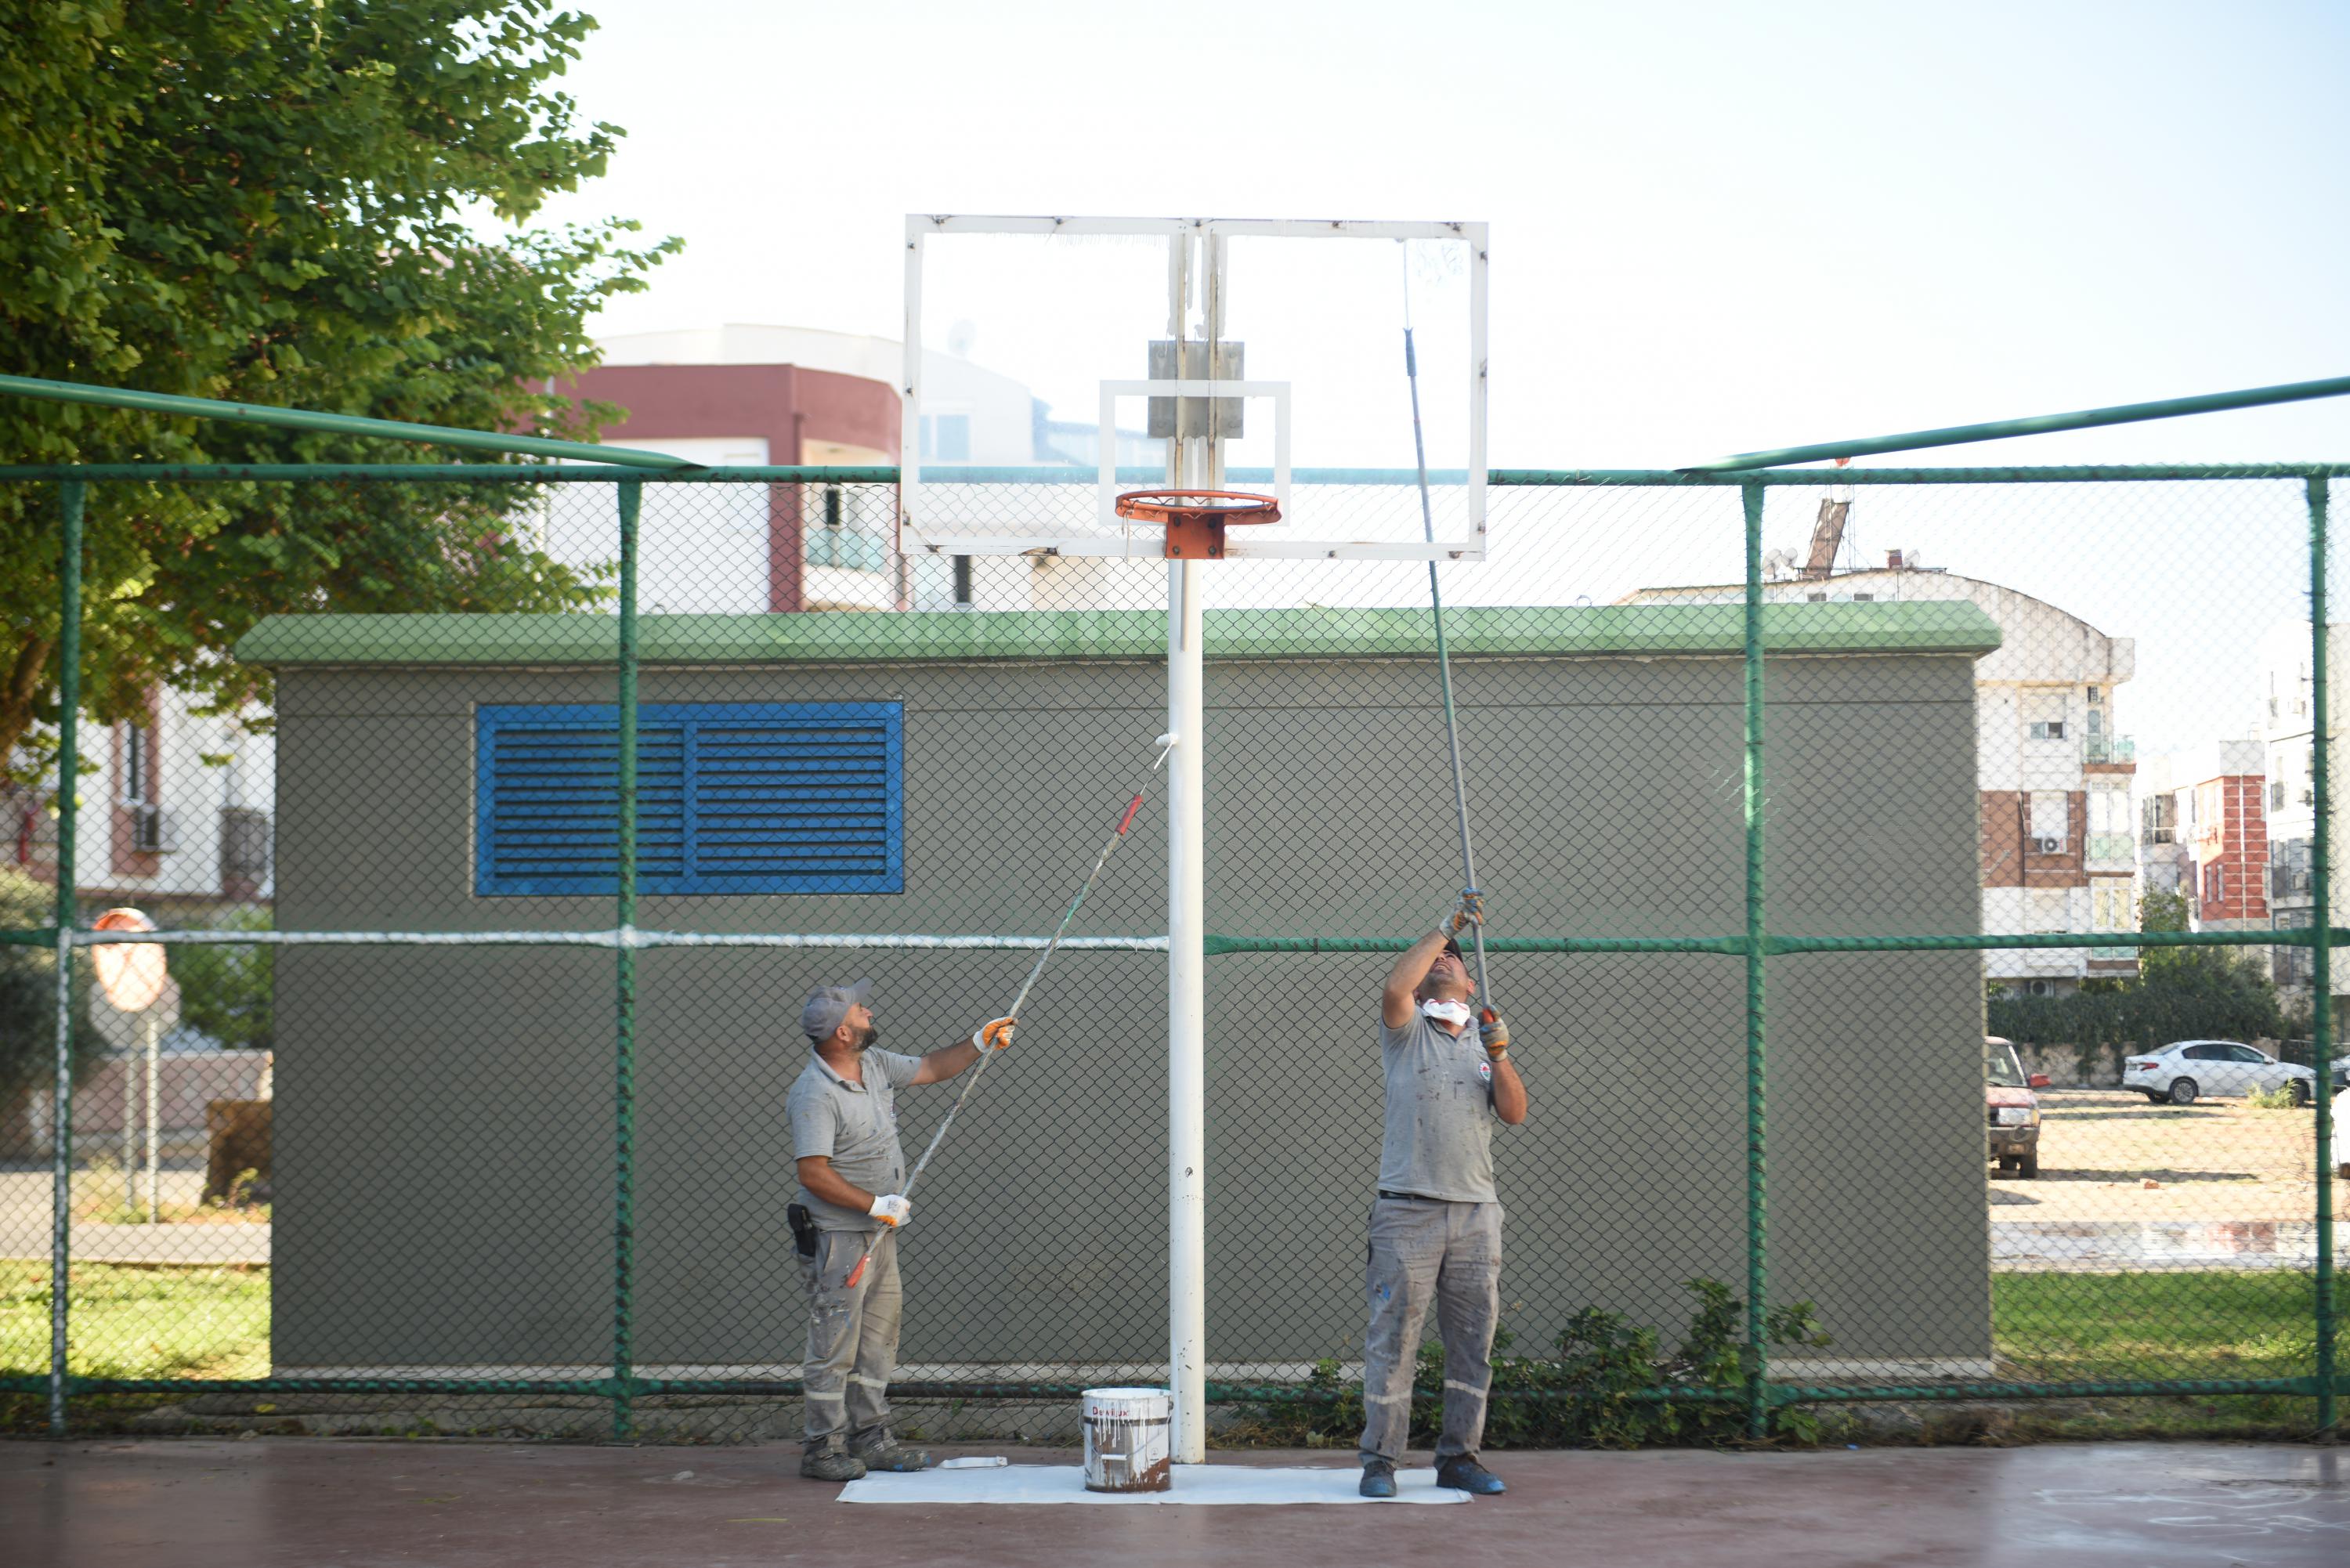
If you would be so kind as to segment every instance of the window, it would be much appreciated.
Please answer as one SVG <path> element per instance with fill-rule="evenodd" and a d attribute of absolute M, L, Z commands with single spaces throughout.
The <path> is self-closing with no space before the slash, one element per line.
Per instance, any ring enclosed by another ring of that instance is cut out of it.
<path fill-rule="evenodd" d="M 2094 704 L 2101 703 L 2103 700 L 2102 687 L 2093 684 L 2086 687 L 2086 699 L 2089 703 Z"/>
<path fill-rule="evenodd" d="M 2232 1044 L 2227 1047 L 2229 1058 L 2238 1063 L 2254 1064 L 2269 1064 L 2273 1059 L 2255 1048 L 2241 1044 Z"/>
<path fill-rule="evenodd" d="M 921 460 L 943 462 L 968 462 L 971 452 L 971 416 L 966 413 L 923 414 L 920 418 L 919 436 Z"/>
<path fill-rule="evenodd" d="M 2201 902 L 2216 913 L 2217 907 L 2225 902 L 2225 885 L 2224 867 L 2216 862 L 2206 867 L 2203 871 Z"/>
<path fill-rule="evenodd" d="M 2183 1058 L 2199 1061 L 2228 1061 L 2233 1059 L 2229 1047 L 2216 1043 L 2202 1043 L 2189 1046 L 2179 1054 Z"/>
<path fill-rule="evenodd" d="M 1814 603 L 1824 603 L 1828 602 L 1828 594 L 1824 591 L 1813 591 L 1806 594 L 1806 602 Z"/>
<path fill-rule="evenodd" d="M 2270 809 L 2274 810 L 2281 809 L 2284 805 L 2286 787 L 2282 778 L 2272 782 L 2270 791 Z"/>
<path fill-rule="evenodd" d="M 126 806 L 141 806 L 154 804 L 151 779 L 153 771 L 154 736 L 151 727 L 137 724 L 125 724 L 121 757 L 120 801 Z"/>
<path fill-rule="evenodd" d="M 2061 740 L 2064 738 L 2065 727 L 2064 721 L 2040 721 L 2030 723 L 2028 731 L 2029 738 L 2034 740 Z"/>
<path fill-rule="evenodd" d="M 897 893 L 902 891 L 902 704 L 894 703 L 713 704 L 647 704 L 639 716 L 639 887 L 647 894 Z M 618 890 L 618 713 L 610 705 L 482 706 L 476 713 L 475 893 L 479 896 L 612 895 Z"/>
<path fill-rule="evenodd" d="M 2118 878 L 2107 878 L 2093 882 L 2092 905 L 2092 928 L 2100 931 L 2122 931 L 2131 929 L 2132 903 L 2130 884 Z"/>

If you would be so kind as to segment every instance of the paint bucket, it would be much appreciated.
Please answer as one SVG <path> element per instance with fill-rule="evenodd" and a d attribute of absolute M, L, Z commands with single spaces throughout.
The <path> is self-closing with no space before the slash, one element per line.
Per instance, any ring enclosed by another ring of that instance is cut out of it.
<path fill-rule="evenodd" d="M 1083 1396 L 1085 1489 L 1099 1492 L 1159 1492 L 1171 1490 L 1171 1391 L 1164 1388 L 1115 1387 L 1087 1390 Z"/>

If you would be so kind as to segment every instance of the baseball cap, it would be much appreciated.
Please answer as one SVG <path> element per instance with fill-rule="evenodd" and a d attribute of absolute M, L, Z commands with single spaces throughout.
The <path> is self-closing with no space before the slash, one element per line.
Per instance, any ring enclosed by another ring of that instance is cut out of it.
<path fill-rule="evenodd" d="M 813 1041 L 823 1041 L 834 1033 L 853 1007 L 868 1004 L 870 981 L 861 981 L 849 985 L 823 987 L 811 992 L 805 1003 L 801 1018 L 801 1029 Z"/>

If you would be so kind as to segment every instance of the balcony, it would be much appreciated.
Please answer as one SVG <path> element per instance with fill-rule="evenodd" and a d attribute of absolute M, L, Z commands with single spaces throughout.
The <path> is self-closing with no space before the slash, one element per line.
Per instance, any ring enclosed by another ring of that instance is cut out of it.
<path fill-rule="evenodd" d="M 2085 760 L 2090 763 L 2135 763 L 2135 737 L 2094 735 L 2086 738 Z"/>
<path fill-rule="evenodd" d="M 886 535 L 844 527 L 824 526 L 808 530 L 804 539 L 804 561 L 807 566 L 874 572 L 886 570 L 889 545 Z"/>

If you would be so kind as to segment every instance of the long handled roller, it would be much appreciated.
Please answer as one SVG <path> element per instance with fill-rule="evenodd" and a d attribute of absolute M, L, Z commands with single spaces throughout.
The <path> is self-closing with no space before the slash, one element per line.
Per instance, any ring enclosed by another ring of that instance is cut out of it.
<path fill-rule="evenodd" d="M 1104 844 L 1087 878 L 1066 909 L 1054 934 L 1019 989 L 1005 1016 L 1016 1022 L 1025 1002 L 1114 851 L 1125 839 L 1144 802 L 1145 793 L 1139 790 L 1133 794 L 1110 837 Z M 905 1182 L 901 1194 L 910 1197 L 952 1123 L 998 1052 L 986 1051 L 972 1072 Z M 858 1283 L 883 1231 L 876 1231 L 844 1281 L 844 1289 Z M 1158 772 L 1180 737 L 1170 732 L 1156 738 L 1160 750 L 1151 772 Z"/>
<path fill-rule="evenodd" d="M 1443 610 L 1436 561 L 1430 558 L 1428 569 L 1443 711 L 1451 761 L 1462 869 L 1464 906 L 1482 911 L 1482 899 L 1475 873 Z M 1404 337 L 1424 535 L 1431 545 L 1434 542 L 1428 470 L 1417 385 L 1417 368 L 1409 311 L 1409 272 L 1406 260 Z M 1495 1016 L 1491 1002 L 1480 920 L 1471 923 L 1478 998 L 1483 1021 L 1492 1022 Z"/>

